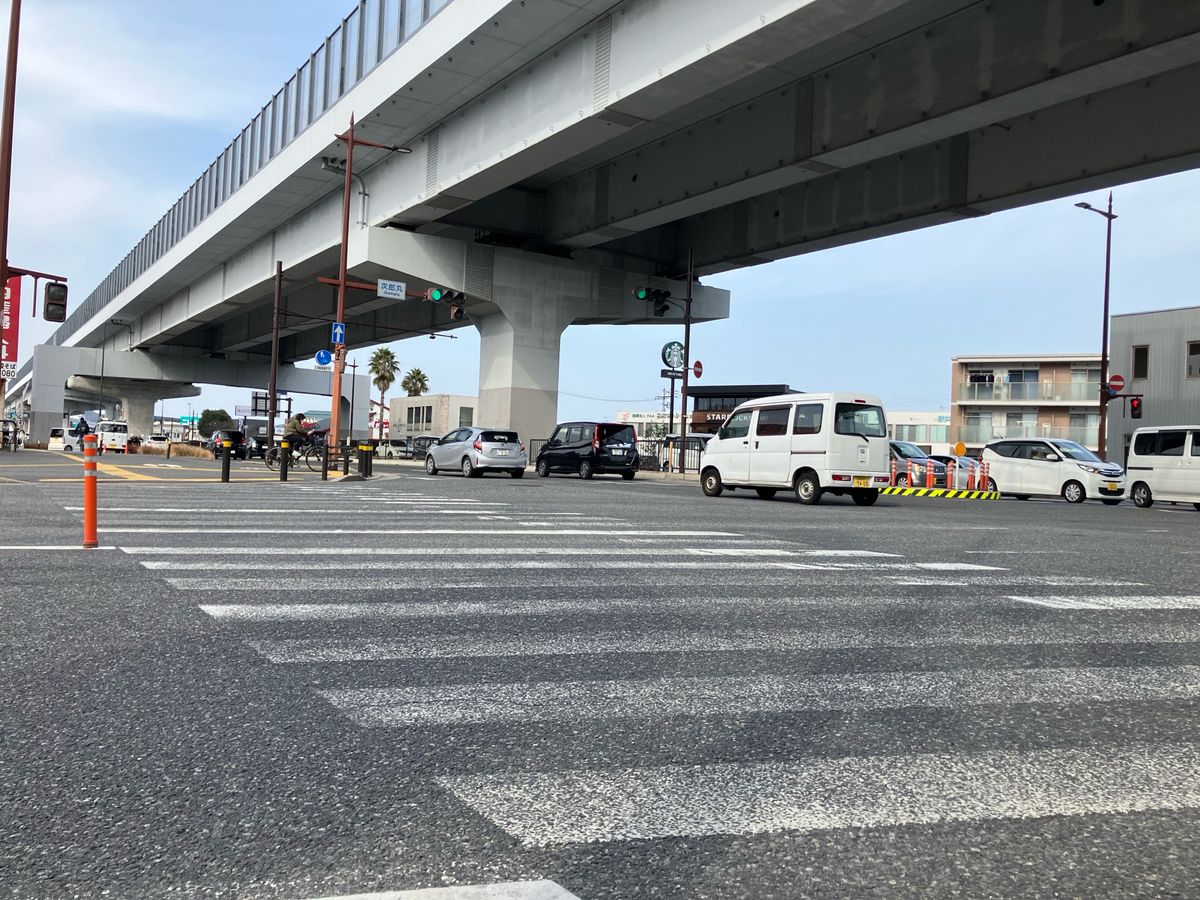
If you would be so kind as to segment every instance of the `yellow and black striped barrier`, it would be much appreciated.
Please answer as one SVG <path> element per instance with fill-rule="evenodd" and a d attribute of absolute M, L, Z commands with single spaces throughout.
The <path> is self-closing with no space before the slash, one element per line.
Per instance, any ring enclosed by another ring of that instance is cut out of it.
<path fill-rule="evenodd" d="M 886 495 L 924 497 L 964 500 L 999 500 L 1001 496 L 999 492 L 984 490 L 975 490 L 935 488 L 886 487 L 881 489 L 880 493 Z"/>

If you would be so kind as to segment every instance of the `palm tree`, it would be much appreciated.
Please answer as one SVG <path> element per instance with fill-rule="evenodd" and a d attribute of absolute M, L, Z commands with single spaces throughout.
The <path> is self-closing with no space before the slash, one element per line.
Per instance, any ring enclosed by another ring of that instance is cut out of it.
<path fill-rule="evenodd" d="M 429 391 L 428 377 L 418 368 L 412 368 L 404 377 L 401 383 L 401 387 L 406 391 L 409 397 L 417 397 Z"/>
<path fill-rule="evenodd" d="M 380 392 L 379 437 L 382 442 L 384 436 L 384 407 L 386 391 L 392 386 L 400 372 L 400 366 L 391 348 L 381 347 L 374 351 L 369 360 L 368 370 L 373 377 L 373 384 Z"/>

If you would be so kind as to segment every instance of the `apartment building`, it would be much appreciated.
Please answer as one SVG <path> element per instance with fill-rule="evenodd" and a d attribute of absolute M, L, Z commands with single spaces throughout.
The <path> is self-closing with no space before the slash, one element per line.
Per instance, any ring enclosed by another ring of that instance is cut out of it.
<path fill-rule="evenodd" d="M 1092 449 L 1098 447 L 1100 354 L 1001 356 L 960 356 L 952 359 L 951 412 L 951 442 L 963 441 L 971 455 L 977 455 L 986 443 L 995 439 L 1021 437 L 1056 437 L 1072 439 Z"/>
<path fill-rule="evenodd" d="M 479 424 L 490 425 L 476 422 L 478 402 L 476 397 L 442 394 L 428 394 L 417 397 L 397 397 L 390 401 L 389 432 L 390 438 L 410 438 L 425 434 L 444 435 L 455 429 Z"/>
<path fill-rule="evenodd" d="M 1133 431 L 1140 426 L 1200 425 L 1200 306 L 1181 308 L 1112 316 L 1110 335 L 1110 372 L 1123 376 L 1125 383 L 1124 394 L 1142 394 L 1142 419 L 1129 419 L 1127 402 L 1120 399 L 1111 402 L 1108 409 L 1107 430 L 1108 457 L 1124 464 Z"/>

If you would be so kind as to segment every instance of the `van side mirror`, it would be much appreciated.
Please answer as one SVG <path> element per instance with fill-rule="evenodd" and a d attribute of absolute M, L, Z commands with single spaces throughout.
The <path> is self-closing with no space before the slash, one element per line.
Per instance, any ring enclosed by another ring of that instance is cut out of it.
<path fill-rule="evenodd" d="M 716 438 L 719 440 L 724 440 L 727 436 L 726 429 L 723 427 L 721 427 L 716 434 Z"/>

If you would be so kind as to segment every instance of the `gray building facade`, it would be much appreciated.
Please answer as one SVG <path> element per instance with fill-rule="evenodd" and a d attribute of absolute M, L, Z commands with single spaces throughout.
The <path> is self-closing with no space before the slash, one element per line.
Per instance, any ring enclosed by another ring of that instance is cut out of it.
<path fill-rule="evenodd" d="M 1109 373 L 1123 376 L 1125 380 L 1124 394 L 1143 394 L 1143 417 L 1139 420 L 1129 419 L 1128 401 L 1115 400 L 1109 405 L 1107 427 L 1108 457 L 1118 462 L 1126 462 L 1132 433 L 1140 426 L 1200 425 L 1200 306 L 1118 315 L 1111 317 Z"/>

